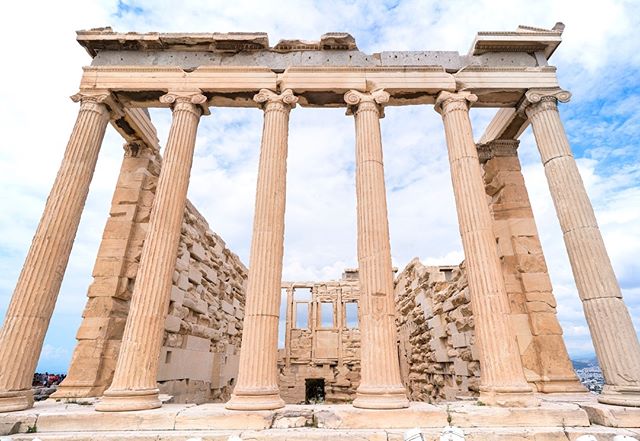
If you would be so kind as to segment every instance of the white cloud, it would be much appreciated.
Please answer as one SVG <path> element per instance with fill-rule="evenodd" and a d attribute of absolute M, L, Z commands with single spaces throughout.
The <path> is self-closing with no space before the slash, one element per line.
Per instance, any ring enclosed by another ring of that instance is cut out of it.
<path fill-rule="evenodd" d="M 596 2 L 512 1 L 402 1 L 395 5 L 366 1 L 279 1 L 277 8 L 270 2 L 247 1 L 225 2 L 205 0 L 180 2 L 133 0 L 124 3 L 143 12 L 117 14 L 118 1 L 11 2 L 3 6 L 4 23 L 0 35 L 5 44 L 0 97 L 0 118 L 3 136 L 0 151 L 0 228 L 4 233 L 0 238 L 0 314 L 5 310 L 55 174 L 78 109 L 67 97 L 77 90 L 82 66 L 91 60 L 74 40 L 74 30 L 110 24 L 120 31 L 267 31 L 273 45 L 280 38 L 317 39 L 323 32 L 344 30 L 353 33 L 361 49 L 370 53 L 385 50 L 456 50 L 465 54 L 478 30 L 513 30 L 519 24 L 548 27 L 561 20 L 567 25 L 563 42 L 553 59 L 563 85 L 574 93 L 573 103 L 563 106 L 562 113 L 607 244 L 633 317 L 640 318 L 640 280 L 636 255 L 640 247 L 640 174 L 637 160 L 639 127 L 640 13 L 637 2 L 605 0 Z M 291 113 L 284 278 L 300 280 L 337 278 L 344 267 L 356 266 L 353 120 L 341 110 L 296 108 Z M 400 269 L 416 255 L 429 264 L 458 263 L 462 256 L 441 120 L 430 106 L 389 108 L 382 125 L 393 259 Z M 248 263 L 262 116 L 257 109 L 212 109 L 212 115 L 201 120 L 189 196 L 216 232 Z M 46 344 L 72 351 L 74 338 L 122 154 L 120 138 L 111 128 L 106 138 Z M 521 156 L 570 351 L 577 354 L 590 350 L 590 343 L 552 203 L 531 134 L 527 131 L 522 139 Z M 162 143 L 166 138 L 171 115 L 165 109 L 152 112 Z M 491 117 L 491 111 L 474 109 L 472 115 L 476 137 Z M 630 136 L 617 136 L 614 143 L 611 134 L 624 132 Z"/>

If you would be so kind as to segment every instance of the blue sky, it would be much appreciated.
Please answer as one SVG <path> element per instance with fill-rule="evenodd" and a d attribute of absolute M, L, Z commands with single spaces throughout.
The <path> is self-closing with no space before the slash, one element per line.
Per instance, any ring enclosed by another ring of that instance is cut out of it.
<path fill-rule="evenodd" d="M 90 0 L 64 2 L 11 2 L 3 6 L 5 21 L 0 33 L 6 44 L 0 88 L 2 142 L 0 146 L 0 286 L 0 318 L 4 314 L 75 119 L 78 107 L 67 98 L 76 92 L 82 69 L 91 59 L 75 41 L 75 30 L 108 25 L 119 31 L 223 32 L 232 31 L 267 31 L 272 45 L 282 38 L 318 39 L 323 32 L 350 31 L 362 51 L 370 53 L 386 50 L 455 50 L 466 54 L 477 31 L 513 30 L 520 24 L 550 28 L 557 20 L 566 23 L 563 43 L 550 61 L 557 66 L 561 85 L 573 93 L 572 102 L 560 106 L 563 120 L 635 325 L 640 330 L 640 135 L 640 5 L 631 1 L 436 1 L 411 0 L 397 1 L 202 1 Z M 356 266 L 353 120 L 340 109 L 296 109 L 291 114 L 284 276 L 288 281 L 339 278 L 343 268 Z M 442 122 L 431 106 L 388 108 L 382 123 L 393 260 L 400 269 L 416 255 L 429 264 L 456 264 L 463 258 L 453 202 Z M 189 196 L 211 225 L 246 264 L 248 257 L 262 116 L 257 109 L 215 109 L 200 124 Z M 39 365 L 39 370 L 65 370 L 74 346 L 91 272 L 122 155 L 122 139 L 110 128 L 102 149 L 86 207 Z M 593 350 L 533 137 L 528 129 L 521 138 L 521 160 L 551 274 L 569 352 L 575 356 L 588 356 Z M 151 112 L 163 144 L 168 132 L 170 112 L 158 109 Z M 471 109 L 477 139 L 494 113 L 487 109 Z"/>

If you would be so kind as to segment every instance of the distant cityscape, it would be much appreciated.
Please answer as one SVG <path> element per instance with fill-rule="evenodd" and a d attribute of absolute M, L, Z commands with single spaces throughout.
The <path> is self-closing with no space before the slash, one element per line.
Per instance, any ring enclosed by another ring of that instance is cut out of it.
<path fill-rule="evenodd" d="M 601 393 L 604 382 L 602 374 L 596 358 L 591 359 L 583 360 L 572 360 L 574 368 L 581 382 L 592 392 Z"/>

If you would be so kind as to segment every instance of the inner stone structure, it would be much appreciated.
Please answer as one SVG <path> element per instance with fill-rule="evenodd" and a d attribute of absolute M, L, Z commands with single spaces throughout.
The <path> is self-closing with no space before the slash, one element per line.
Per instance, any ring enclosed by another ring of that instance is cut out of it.
<path fill-rule="evenodd" d="M 550 396 L 584 391 L 571 367 L 556 314 L 556 304 L 518 158 L 518 137 L 531 124 L 605 383 L 599 399 L 611 416 L 618 405 L 630 412 L 640 405 L 640 346 L 558 112 L 571 95 L 559 87 L 555 67 L 548 65 L 565 26 L 558 24 L 552 30 L 521 26 L 514 32 L 478 32 L 468 54 L 441 51 L 362 53 L 351 34 L 327 33 L 318 41 L 284 40 L 270 47 L 266 33 L 114 33 L 109 27 L 78 32 L 78 41 L 94 59 L 84 69 L 79 92 L 71 98 L 81 106 L 62 163 L 19 278 L 0 335 L 0 412 L 20 411 L 33 405 L 31 381 L 64 274 L 106 128 L 110 122 L 126 141 L 122 167 L 93 274 L 69 375 L 56 394 L 57 399 L 99 397 L 96 412 L 124 412 L 161 408 L 160 392 L 172 395 L 175 402 L 225 401 L 226 411 L 273 411 L 292 401 L 352 402 L 349 411 L 436 412 L 438 421 L 448 421 L 442 410 L 409 402 L 451 400 L 462 395 L 477 397 L 483 405 L 537 410 Z M 358 279 L 349 271 L 340 282 L 282 283 L 289 115 L 297 107 L 343 107 L 355 123 Z M 465 262 L 459 266 L 433 269 L 413 260 L 395 279 L 391 259 L 380 123 L 386 106 L 431 105 L 442 117 Z M 251 251 L 248 270 L 186 199 L 199 119 L 210 114 L 210 107 L 251 107 L 264 112 Z M 174 118 L 162 153 L 147 108 L 170 108 Z M 468 114 L 473 107 L 498 108 L 495 116 L 476 143 Z M 288 321 L 284 351 L 277 351 L 280 302 L 285 288 Z"/>
<path fill-rule="evenodd" d="M 283 289 L 286 293 L 286 309 L 284 333 L 284 348 L 280 349 L 278 360 L 280 393 L 285 402 L 295 404 L 309 402 L 343 403 L 353 401 L 360 379 L 360 347 L 361 343 L 358 314 L 358 303 L 360 296 L 357 270 L 349 269 L 344 272 L 342 280 L 323 282 L 284 282 Z M 309 391 L 309 384 L 315 384 L 322 391 Z"/>

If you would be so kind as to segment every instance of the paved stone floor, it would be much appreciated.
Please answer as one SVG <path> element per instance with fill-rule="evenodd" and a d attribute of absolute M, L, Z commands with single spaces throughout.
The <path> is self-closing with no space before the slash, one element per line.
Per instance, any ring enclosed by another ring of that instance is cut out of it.
<path fill-rule="evenodd" d="M 595 436 L 597 441 L 613 440 L 615 435 L 624 435 L 640 439 L 640 409 L 599 405 L 591 394 L 544 397 L 539 408 L 498 408 L 479 405 L 476 401 L 460 401 L 435 405 L 414 402 L 407 410 L 360 410 L 348 405 L 291 405 L 276 411 L 247 412 L 226 410 L 220 403 L 199 405 L 177 404 L 165 404 L 162 408 L 148 411 L 110 413 L 95 411 L 93 403 L 68 403 L 49 401 L 36 403 L 33 409 L 0 415 L 0 441 L 10 440 L 73 441 L 87 440 L 106 441 L 129 439 L 143 441 L 199 441 L 228 440 L 233 434 L 244 440 L 353 440 L 389 441 L 402 440 L 407 429 L 420 428 L 425 440 L 439 440 L 444 428 L 449 425 L 462 428 L 466 440 L 482 441 L 497 440 L 574 441 L 581 435 L 588 434 Z"/>

